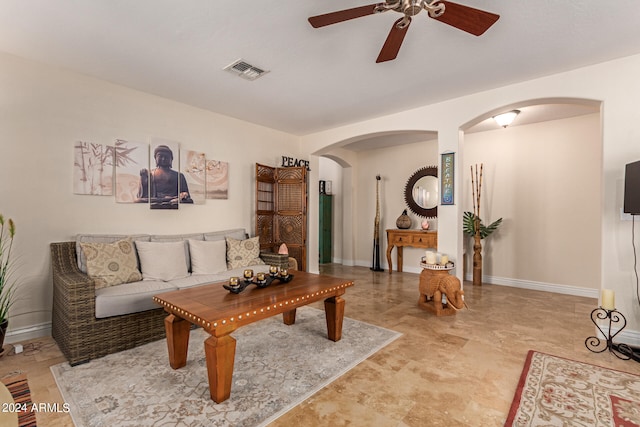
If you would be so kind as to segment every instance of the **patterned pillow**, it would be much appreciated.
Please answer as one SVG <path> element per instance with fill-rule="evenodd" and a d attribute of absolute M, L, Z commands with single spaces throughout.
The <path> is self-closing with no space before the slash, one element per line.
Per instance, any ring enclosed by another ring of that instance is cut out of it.
<path fill-rule="evenodd" d="M 87 265 L 87 273 L 95 282 L 96 289 L 142 280 L 142 276 L 137 267 L 137 261 L 135 248 L 131 239 L 127 238 L 113 243 L 80 243 L 83 251 L 86 257 Z"/>
<path fill-rule="evenodd" d="M 228 237 L 226 238 L 227 248 L 227 263 L 229 269 L 240 268 L 253 265 L 264 264 L 264 262 L 259 258 L 260 252 L 259 237 L 256 237 L 244 240 L 239 240 Z"/>

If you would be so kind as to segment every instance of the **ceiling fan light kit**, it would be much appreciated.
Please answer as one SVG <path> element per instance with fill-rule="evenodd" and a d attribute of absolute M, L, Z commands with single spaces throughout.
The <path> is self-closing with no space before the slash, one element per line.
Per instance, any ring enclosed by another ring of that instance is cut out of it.
<path fill-rule="evenodd" d="M 403 17 L 394 22 L 376 62 L 383 62 L 395 59 L 401 46 L 411 21 L 411 17 L 415 16 L 423 10 L 428 12 L 429 17 L 469 33 L 477 36 L 481 35 L 499 19 L 499 15 L 477 9 L 467 6 L 443 0 L 407 0 L 391 1 L 387 0 L 383 3 L 372 4 L 311 17 L 307 19 L 314 28 L 318 28 L 345 21 L 365 16 L 393 11 L 403 14 Z"/>

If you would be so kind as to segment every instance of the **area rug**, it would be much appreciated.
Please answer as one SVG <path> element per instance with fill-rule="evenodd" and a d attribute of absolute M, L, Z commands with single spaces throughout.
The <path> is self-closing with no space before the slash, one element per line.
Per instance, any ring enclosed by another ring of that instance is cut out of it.
<path fill-rule="evenodd" d="M 640 426 L 640 376 L 571 360 L 529 350 L 525 364 L 505 426 L 546 426 L 623 427 Z"/>
<path fill-rule="evenodd" d="M 21 373 L 0 379 L 12 396 L 18 409 L 18 423 L 19 427 L 36 427 L 36 417 L 31 397 L 30 389 L 28 383 L 26 374 Z M 11 408 L 1 408 L 1 410 L 6 410 Z"/>
<path fill-rule="evenodd" d="M 400 336 L 400 333 L 344 317 L 342 338 L 339 342 L 328 341 L 324 311 L 309 307 L 298 308 L 295 325 L 284 325 L 280 315 L 240 328 L 232 334 L 237 341 L 231 397 L 218 405 L 210 399 L 204 351 L 204 341 L 208 334 L 201 329 L 191 330 L 187 366 L 177 370 L 169 368 L 166 339 L 94 360 L 86 364 L 70 367 L 68 362 L 51 367 L 52 371 L 65 402 L 69 404 L 73 420 L 77 427 L 122 426 L 259 426 L 268 424 Z"/>

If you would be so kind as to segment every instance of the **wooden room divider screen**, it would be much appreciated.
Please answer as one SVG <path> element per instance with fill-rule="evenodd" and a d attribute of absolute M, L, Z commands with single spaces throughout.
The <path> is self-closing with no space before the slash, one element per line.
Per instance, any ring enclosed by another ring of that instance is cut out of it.
<path fill-rule="evenodd" d="M 256 234 L 260 239 L 261 250 L 276 252 L 281 244 L 285 243 L 289 251 L 289 256 L 295 258 L 301 271 L 306 271 L 307 239 L 307 171 L 305 167 L 295 167 L 277 168 L 264 165 L 256 164 Z"/>

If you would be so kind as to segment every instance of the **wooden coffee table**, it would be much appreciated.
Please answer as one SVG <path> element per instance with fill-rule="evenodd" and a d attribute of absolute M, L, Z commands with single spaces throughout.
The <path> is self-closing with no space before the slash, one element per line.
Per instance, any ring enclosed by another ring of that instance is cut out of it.
<path fill-rule="evenodd" d="M 240 294 L 233 294 L 222 287 L 223 283 L 217 283 L 160 294 L 153 297 L 154 302 L 162 305 L 169 314 L 165 320 L 165 325 L 170 365 L 174 369 L 178 369 L 186 365 L 189 336 L 192 323 L 199 326 L 212 335 L 205 340 L 205 351 L 211 399 L 218 403 L 230 398 L 235 353 L 236 341 L 230 334 L 240 327 L 282 313 L 284 323 L 292 326 L 295 322 L 296 308 L 324 299 L 328 336 L 331 341 L 339 341 L 341 337 L 345 301 L 339 297 L 345 293 L 346 288 L 353 285 L 353 281 L 323 275 L 294 271 L 294 279 L 285 285 L 275 281 L 267 287 L 261 288 L 251 285 Z"/>

